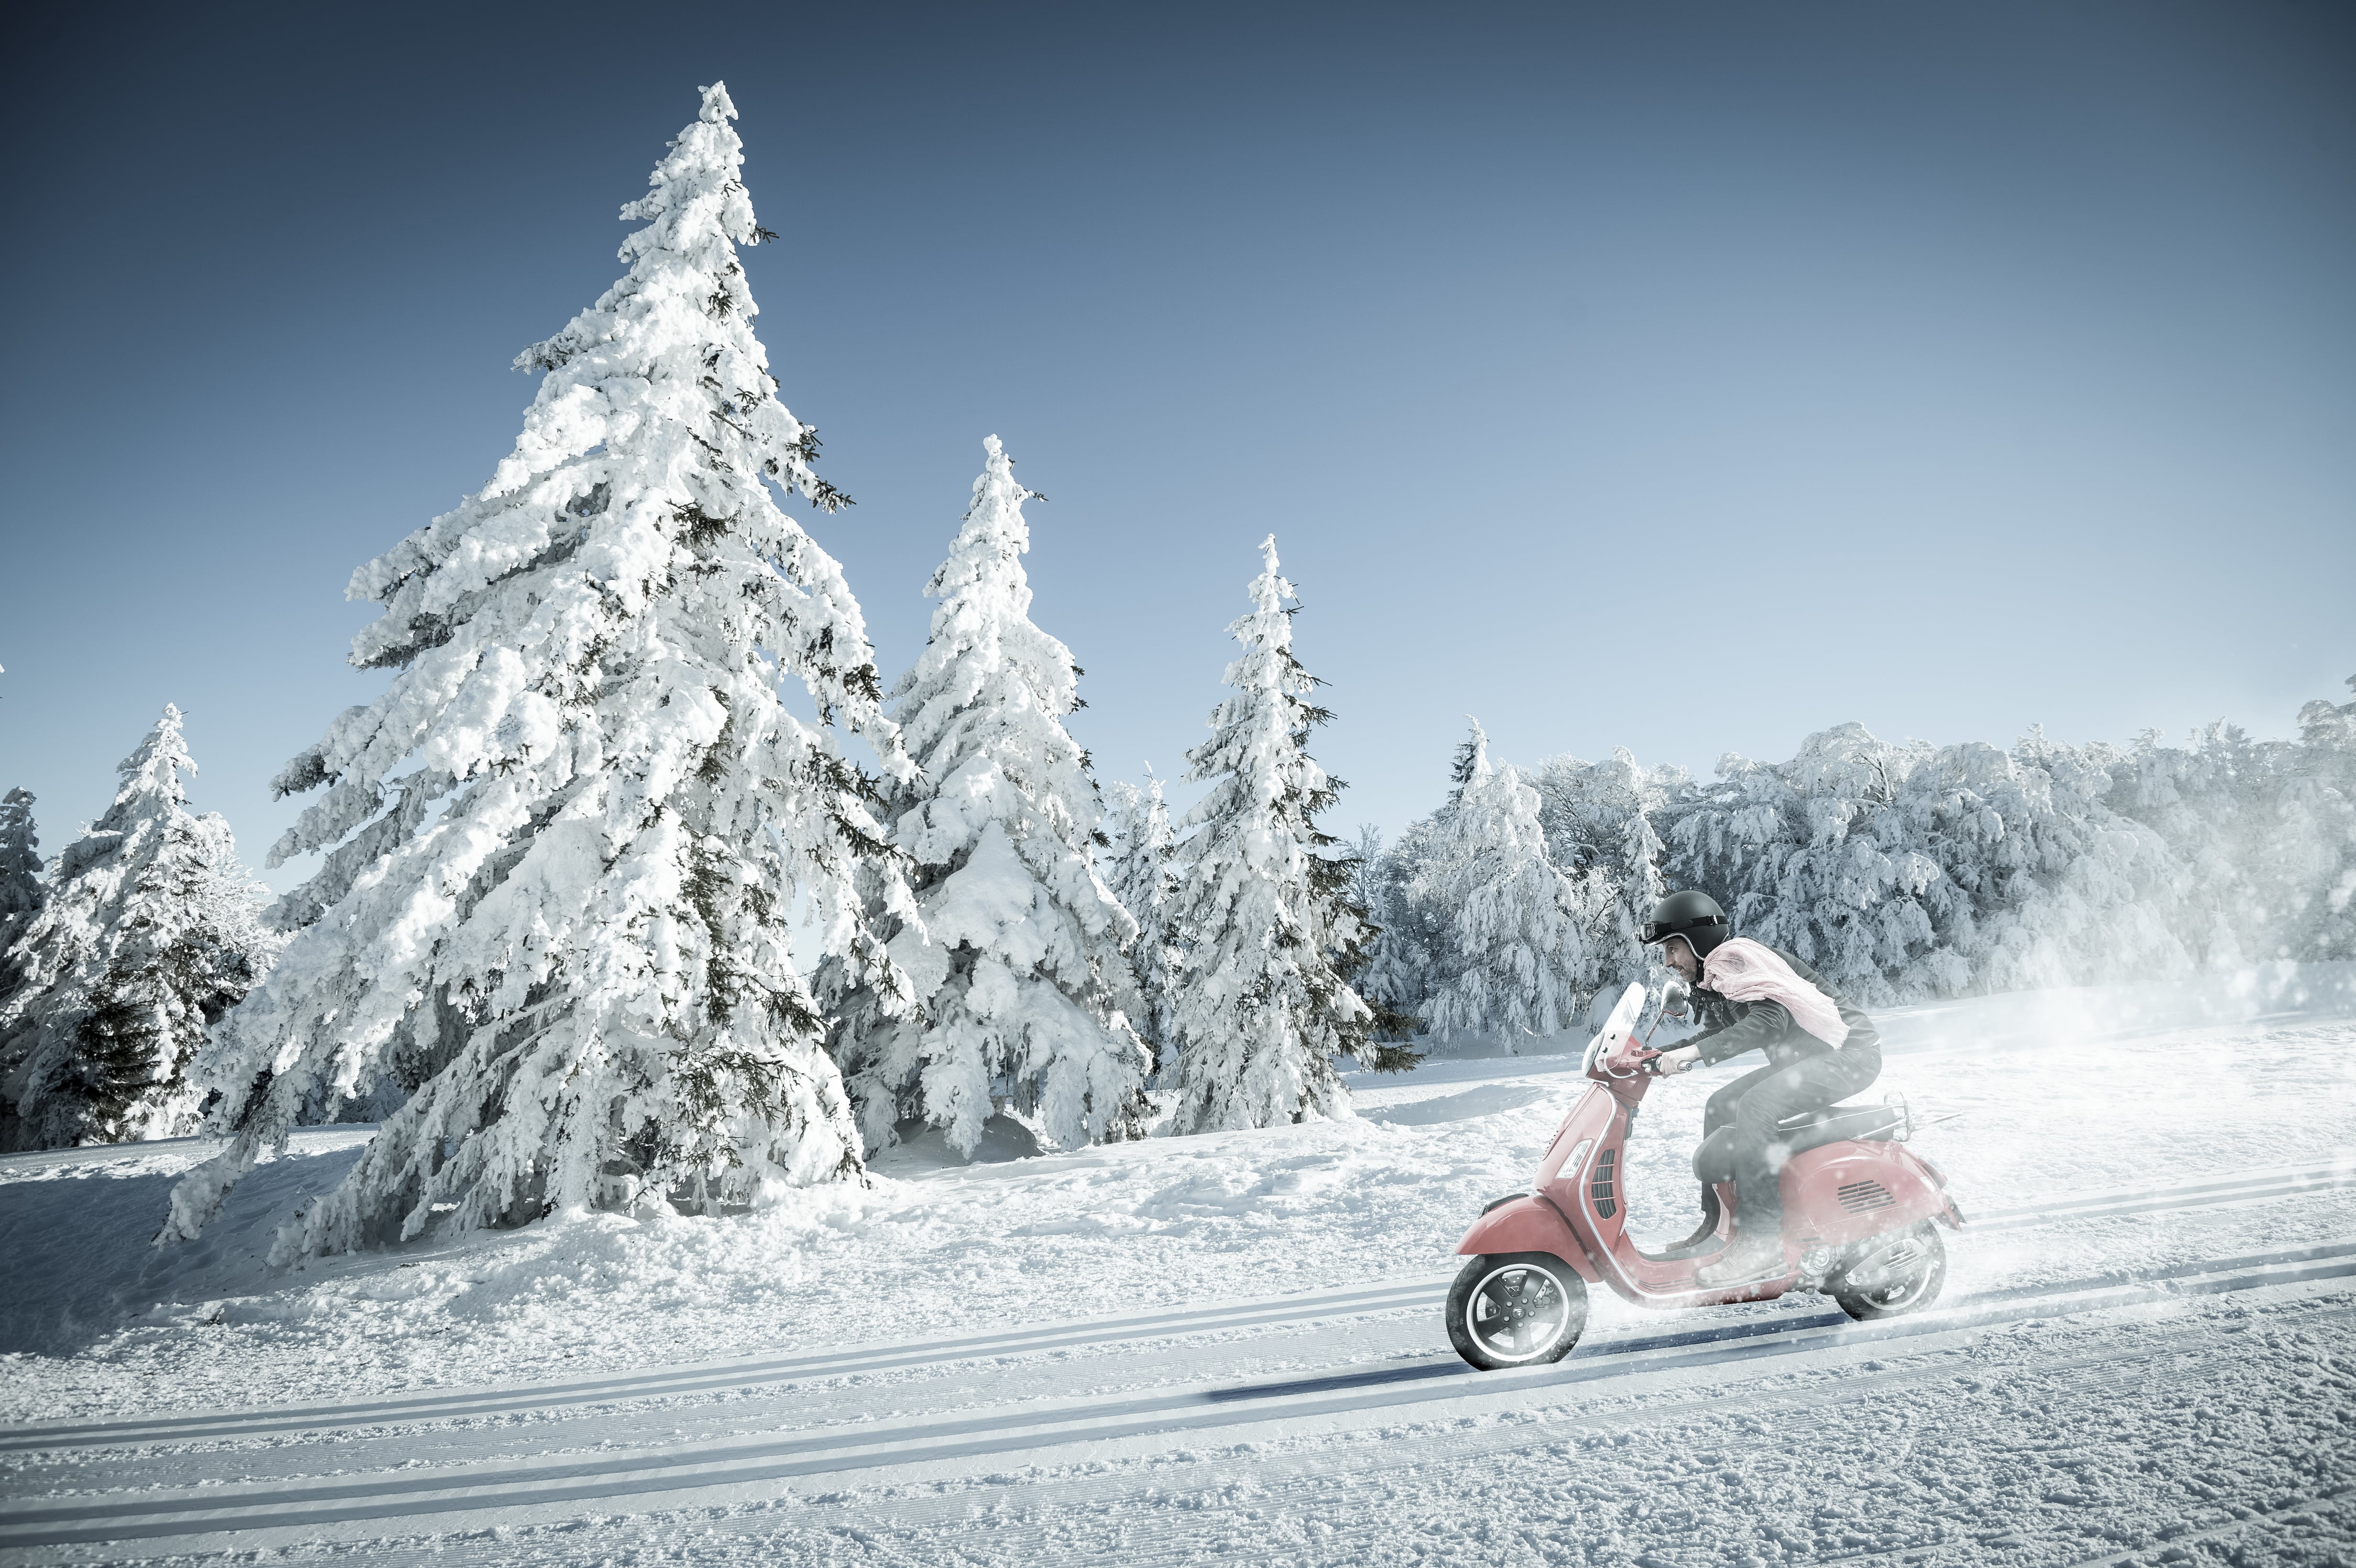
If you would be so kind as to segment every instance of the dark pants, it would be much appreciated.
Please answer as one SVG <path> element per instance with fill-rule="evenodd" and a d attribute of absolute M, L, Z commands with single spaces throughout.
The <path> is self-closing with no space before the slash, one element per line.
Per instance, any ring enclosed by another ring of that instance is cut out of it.
<path fill-rule="evenodd" d="M 1867 1087 L 1878 1077 L 1882 1062 L 1878 1046 L 1859 1045 L 1839 1050 L 1819 1049 L 1750 1072 L 1713 1093 L 1706 1105 L 1704 1136 L 1731 1125 L 1737 1129 L 1733 1165 L 1740 1227 L 1749 1233 L 1780 1233 L 1783 1215 L 1779 1174 L 1785 1157 L 1774 1141 L 1778 1123 L 1786 1116 L 1827 1106 Z"/>

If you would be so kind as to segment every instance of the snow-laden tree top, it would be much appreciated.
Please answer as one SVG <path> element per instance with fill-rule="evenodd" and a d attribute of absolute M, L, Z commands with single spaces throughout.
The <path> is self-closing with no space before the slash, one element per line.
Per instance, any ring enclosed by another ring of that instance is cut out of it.
<path fill-rule="evenodd" d="M 948 554 L 927 582 L 924 592 L 938 601 L 925 649 L 894 689 L 895 719 L 936 793 L 902 828 L 905 845 L 925 864 L 946 864 L 951 853 L 969 843 L 979 824 L 969 800 L 991 816 L 988 794 L 997 778 L 1011 778 L 1061 840 L 1093 828 L 1100 809 L 1079 748 L 1061 722 L 1078 707 L 1076 666 L 1067 646 L 1029 620 L 1033 596 L 1021 560 L 1031 541 L 1021 505 L 1031 495 L 1017 481 L 999 437 L 985 440 L 986 468 L 975 482 L 972 501 Z"/>
<path fill-rule="evenodd" d="M 791 490 L 830 510 L 843 499 L 811 472 L 816 437 L 778 401 L 735 246 L 759 241 L 727 92 L 716 84 L 624 214 L 627 271 L 594 305 L 518 362 L 546 372 L 512 452 L 482 490 L 355 573 L 350 592 L 386 607 L 354 644 L 353 662 L 398 671 L 382 698 L 347 712 L 278 779 L 282 793 L 326 787 L 271 855 L 326 851 L 321 871 L 283 903 L 282 919 L 305 928 L 263 990 L 232 1021 L 212 1071 L 230 1150 L 182 1184 L 168 1234 L 192 1234 L 262 1148 L 278 1144 L 306 1093 L 348 1093 L 387 1068 L 416 1092 L 336 1193 L 306 1210 L 290 1251 L 330 1249 L 421 1228 L 438 1205 L 476 1224 L 591 1203 L 767 1201 L 793 1185 L 857 1174 L 859 1153 L 838 1076 L 819 1046 L 825 1021 L 787 950 L 784 920 L 799 899 L 821 923 L 822 944 L 893 1003 L 906 990 L 866 927 L 851 874 L 871 861 L 884 908 L 911 909 L 877 836 L 873 788 L 836 751 L 835 720 L 865 737 L 894 776 L 911 772 L 888 719 L 860 611 L 836 563 L 778 506 Z M 798 681 L 823 720 L 806 724 L 781 705 L 778 681 Z"/>

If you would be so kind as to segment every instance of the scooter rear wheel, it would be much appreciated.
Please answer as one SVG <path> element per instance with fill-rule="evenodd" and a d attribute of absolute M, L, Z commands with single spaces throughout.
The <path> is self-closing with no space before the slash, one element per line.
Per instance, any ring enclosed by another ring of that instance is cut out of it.
<path fill-rule="evenodd" d="M 1935 1226 L 1927 1222 L 1902 1232 L 1886 1234 L 1862 1245 L 1858 1258 L 1829 1289 L 1837 1303 L 1851 1317 L 1863 1322 L 1895 1317 L 1926 1307 L 1937 1298 L 1947 1268 L 1944 1243 Z"/>
<path fill-rule="evenodd" d="M 1558 1362 L 1575 1346 L 1586 1324 L 1588 1307 L 1585 1283 L 1566 1263 L 1546 1253 L 1472 1257 L 1457 1277 L 1447 1297 L 1447 1326 L 1452 1345 L 1469 1364 L 1484 1371 Z"/>

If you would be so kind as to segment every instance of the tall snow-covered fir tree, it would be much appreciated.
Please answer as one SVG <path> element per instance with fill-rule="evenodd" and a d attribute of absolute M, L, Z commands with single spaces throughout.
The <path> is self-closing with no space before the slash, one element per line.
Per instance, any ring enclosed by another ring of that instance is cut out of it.
<path fill-rule="evenodd" d="M 1436 817 L 1418 891 L 1427 906 L 1444 912 L 1446 946 L 1422 1007 L 1433 1033 L 1444 1042 L 1457 1032 L 1494 1035 L 1512 1051 L 1523 1038 L 1552 1036 L 1580 1022 L 1598 983 L 1594 941 L 1611 915 L 1610 890 L 1600 877 L 1573 878 L 1553 862 L 1540 820 L 1540 796 L 1512 766 L 1492 767 L 1483 732 L 1476 720 L 1460 756 L 1455 800 Z"/>
<path fill-rule="evenodd" d="M 0 923 L 36 912 L 44 900 L 39 879 L 41 868 L 34 812 L 35 797 L 27 790 L 17 786 L 0 798 Z"/>
<path fill-rule="evenodd" d="M 182 1136 L 196 1125 L 198 1094 L 187 1071 L 209 1028 L 252 987 L 278 945 L 261 923 L 224 819 L 189 812 L 181 774 L 194 772 L 177 708 L 170 707 L 121 768 L 121 785 L 108 811 L 58 858 L 46 899 L 19 929 L 5 958 L 16 983 L 0 1011 L 0 1089 L 8 1103 L 0 1144 L 11 1147 L 51 1147 Z"/>
<path fill-rule="evenodd" d="M 1164 1058 L 1176 952 L 1171 941 L 1167 910 L 1175 888 L 1176 836 L 1164 801 L 1162 783 L 1149 769 L 1146 789 L 1119 780 L 1108 785 L 1104 831 L 1108 843 L 1104 861 L 1107 884 L 1138 924 L 1140 933 L 1130 950 L 1142 1008 L 1134 1020 L 1158 1072 Z"/>
<path fill-rule="evenodd" d="M 37 913 L 44 901 L 33 795 L 16 786 L 0 799 L 0 1008 L 5 1008 L 18 985 L 18 974 L 9 956 L 16 940 Z M 8 1064 L 0 1060 L 0 1078 L 5 1078 Z"/>
<path fill-rule="evenodd" d="M 516 363 L 545 373 L 513 449 L 484 488 L 354 573 L 348 595 L 384 609 L 353 644 L 355 666 L 396 672 L 381 698 L 348 711 L 276 781 L 281 794 L 325 791 L 272 850 L 272 864 L 316 849 L 323 864 L 279 911 L 296 933 L 268 982 L 224 1025 L 203 1074 L 222 1097 L 208 1124 L 230 1147 L 177 1185 L 162 1240 L 195 1235 L 258 1157 L 282 1147 L 305 1100 L 350 1094 L 389 1065 L 412 1091 L 341 1184 L 281 1229 L 282 1258 L 416 1234 L 440 1213 L 457 1227 L 523 1221 L 552 1211 L 665 1203 L 707 1212 L 784 1200 L 797 1187 L 858 1178 L 863 1167 L 850 1104 L 823 1043 L 828 1024 L 787 948 L 787 915 L 802 899 L 830 951 L 885 997 L 905 993 L 862 914 L 853 871 L 890 866 L 870 805 L 876 787 L 839 753 L 837 722 L 871 740 L 887 769 L 905 771 L 858 606 L 837 565 L 778 506 L 795 490 L 830 511 L 843 499 L 812 471 L 816 436 L 779 402 L 736 247 L 772 238 L 755 224 L 728 93 L 714 84 L 624 217 L 626 273 L 593 306 Z M 783 681 L 807 691 L 819 722 L 800 720 L 780 700 Z"/>
<path fill-rule="evenodd" d="M 1363 823 L 1344 859 L 1346 898 L 1363 922 L 1366 934 L 1355 954 L 1355 965 L 1342 974 L 1371 1012 L 1371 1023 L 1358 1059 L 1363 1069 L 1379 1072 L 1408 1072 L 1424 1058 L 1408 1044 L 1425 1021 L 1393 1005 L 1392 992 L 1401 989 L 1394 965 L 1400 949 L 1390 944 L 1390 922 L 1407 902 L 1387 874 L 1394 862 L 1386 850 L 1378 827 Z"/>
<path fill-rule="evenodd" d="M 1245 1128 L 1351 1114 L 1334 1059 L 1365 1050 L 1375 1015 L 1344 978 L 1363 962 L 1370 931 L 1348 894 L 1349 864 L 1325 852 L 1336 842 L 1313 819 L 1334 802 L 1340 788 L 1307 753 L 1309 732 L 1331 715 L 1310 700 L 1317 683 L 1290 652 L 1293 587 L 1281 576 L 1272 535 L 1261 546 L 1265 570 L 1249 585 L 1253 609 L 1228 628 L 1245 650 L 1224 672 L 1234 693 L 1211 716 L 1212 737 L 1188 752 L 1189 780 L 1211 786 L 1184 819 L 1178 888 L 1169 908 L 1181 952 L 1170 1028 L 1176 1061 L 1163 1079 L 1177 1093 L 1170 1125 L 1177 1134 Z"/>
<path fill-rule="evenodd" d="M 1426 903 L 1419 893 L 1419 874 L 1430 855 L 1438 814 L 1413 821 L 1387 847 L 1368 829 L 1362 829 L 1360 849 L 1364 868 L 1353 869 L 1353 880 L 1378 933 L 1368 947 L 1368 962 L 1353 984 L 1370 1006 L 1401 1020 L 1398 1030 L 1377 1029 L 1387 1038 L 1405 1039 L 1428 1023 L 1422 1013 L 1437 973 L 1439 954 L 1446 947 L 1445 914 Z"/>
<path fill-rule="evenodd" d="M 1010 1109 L 1057 1147 L 1140 1135 L 1148 1055 L 1129 1018 L 1141 1008 L 1125 952 L 1139 928 L 1095 870 L 1095 838 L 1102 809 L 1086 754 L 1064 726 L 1077 705 L 1077 668 L 1067 648 L 1029 620 L 1032 593 L 1020 559 L 1030 546 L 1020 486 L 1000 441 L 992 435 L 960 529 L 925 592 L 938 600 L 926 648 L 894 688 L 893 713 L 919 775 L 894 792 L 888 838 L 909 857 L 916 915 L 875 912 L 918 1006 L 916 1013 L 894 1019 L 854 992 L 841 1019 L 838 1046 L 871 1147 L 894 1142 L 895 1122 L 913 1117 L 944 1128 L 951 1146 L 969 1156 L 995 1109 Z"/>

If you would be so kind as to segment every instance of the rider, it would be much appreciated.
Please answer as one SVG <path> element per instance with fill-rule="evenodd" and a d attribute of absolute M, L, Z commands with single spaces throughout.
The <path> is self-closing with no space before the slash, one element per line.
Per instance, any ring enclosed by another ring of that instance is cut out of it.
<path fill-rule="evenodd" d="M 1871 1084 L 1882 1066 L 1879 1037 L 1869 1020 L 1806 964 L 1788 952 L 1732 935 L 1723 909 L 1706 894 L 1687 890 L 1659 900 L 1641 934 L 1644 943 L 1661 944 L 1665 960 L 1692 987 L 1700 1007 L 1704 1030 L 1657 1059 L 1656 1071 L 1674 1075 L 1699 1061 L 1713 1064 L 1757 1048 L 1768 1062 L 1715 1091 L 1706 1105 L 1704 1136 L 1730 1125 L 1737 1129 L 1733 1165 L 1738 1211 L 1735 1239 L 1720 1259 L 1697 1270 L 1698 1284 L 1718 1289 L 1780 1275 L 1784 1268 L 1779 1172 L 1785 1157 L 1773 1137 L 1783 1118 L 1833 1104 Z"/>

